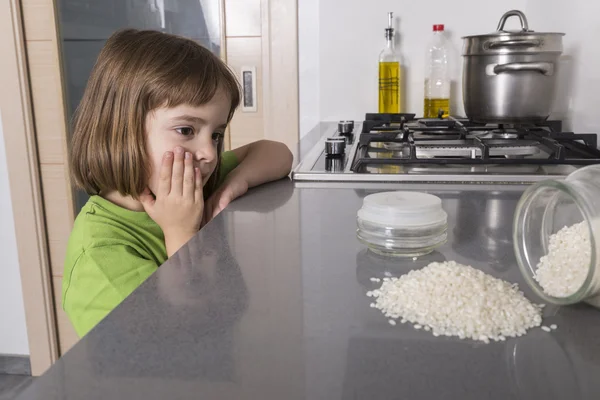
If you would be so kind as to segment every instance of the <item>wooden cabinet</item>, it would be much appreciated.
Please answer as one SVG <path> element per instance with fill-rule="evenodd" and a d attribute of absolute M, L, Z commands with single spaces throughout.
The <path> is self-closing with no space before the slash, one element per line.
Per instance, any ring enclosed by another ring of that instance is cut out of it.
<path fill-rule="evenodd" d="M 255 104 L 247 110 L 239 109 L 230 125 L 226 147 L 236 147 L 264 138 L 282 141 L 292 147 L 298 141 L 297 55 L 297 0 L 183 0 L 175 2 L 160 2 L 141 0 L 8 0 L 0 5 L 0 13 L 5 15 L 3 33 L 11 33 L 0 40 L 0 44 L 9 51 L 10 68 L 5 67 L 3 82 L 18 80 L 11 92 L 0 93 L 1 104 L 9 104 L 12 98 L 20 100 L 22 117 L 9 120 L 10 124 L 24 132 L 24 141 L 6 140 L 7 150 L 22 153 L 29 167 L 27 176 L 16 158 L 8 157 L 13 204 L 28 198 L 38 220 L 15 213 L 15 226 L 20 224 L 38 235 L 35 243 L 26 240 L 25 235 L 17 235 L 19 257 L 24 261 L 33 250 L 40 254 L 25 266 L 20 264 L 25 296 L 33 296 L 25 301 L 30 343 L 43 343 L 38 346 L 31 346 L 33 374 L 40 374 L 59 355 L 67 351 L 78 339 L 62 310 L 61 290 L 63 266 L 67 240 L 78 208 L 77 197 L 68 177 L 67 151 L 69 144 L 68 121 L 81 96 L 84 85 L 94 60 L 105 39 L 116 29 L 127 27 L 162 29 L 191 37 L 207 45 L 227 62 L 239 78 L 243 68 L 255 71 Z M 194 12 L 201 12 L 210 22 L 201 27 L 194 23 Z M 46 331 L 34 330 L 34 326 L 44 326 Z M 172 23 L 174 16 L 185 18 Z M 32 270 L 40 276 L 32 276 Z"/>

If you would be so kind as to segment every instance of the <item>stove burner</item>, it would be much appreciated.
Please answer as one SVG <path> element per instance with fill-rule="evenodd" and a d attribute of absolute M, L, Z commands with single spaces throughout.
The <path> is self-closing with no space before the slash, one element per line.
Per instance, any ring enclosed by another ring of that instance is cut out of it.
<path fill-rule="evenodd" d="M 549 121 L 536 125 L 483 124 L 457 118 L 439 119 L 414 119 L 414 114 L 367 114 L 358 140 L 358 144 L 351 170 L 355 172 L 367 172 L 374 167 L 408 165 L 414 166 L 429 165 L 497 166 L 502 165 L 584 165 L 600 163 L 600 152 L 597 148 L 597 139 L 595 134 L 578 134 L 561 132 L 562 126 L 561 121 Z"/>
<path fill-rule="evenodd" d="M 481 148 L 476 145 L 470 145 L 469 140 L 457 140 L 455 141 L 432 141 L 424 145 L 416 145 L 416 154 L 417 158 L 452 157 L 469 158 L 477 158 L 482 156 L 481 152 Z M 501 143 L 494 143 L 486 142 L 489 146 L 489 157 L 523 158 L 527 156 L 533 156 L 540 153 L 540 149 L 532 142 L 523 141 L 523 143 L 508 145 Z M 393 151 L 394 157 L 401 158 L 406 158 L 410 157 L 410 144 L 401 142 L 384 142 L 378 145 L 370 148 L 373 149 L 381 148 Z"/>
<path fill-rule="evenodd" d="M 489 135 L 491 138 L 498 139 L 518 139 L 519 134 L 515 131 L 499 129 L 495 129 L 497 130 L 492 130 Z"/>

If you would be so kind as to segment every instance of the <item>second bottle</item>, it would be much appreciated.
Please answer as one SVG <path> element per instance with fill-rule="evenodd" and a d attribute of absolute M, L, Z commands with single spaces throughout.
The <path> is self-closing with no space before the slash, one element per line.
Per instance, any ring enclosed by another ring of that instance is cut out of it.
<path fill-rule="evenodd" d="M 451 86 L 448 44 L 444 34 L 444 25 L 440 24 L 433 26 L 434 35 L 426 54 L 425 67 L 424 110 L 424 118 L 436 118 L 440 117 L 445 118 L 449 117 L 450 105 L 450 88 Z"/>

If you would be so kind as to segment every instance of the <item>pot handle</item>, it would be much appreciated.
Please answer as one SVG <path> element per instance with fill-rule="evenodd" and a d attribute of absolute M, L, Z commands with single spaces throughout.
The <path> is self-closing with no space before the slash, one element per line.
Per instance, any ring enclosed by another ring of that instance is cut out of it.
<path fill-rule="evenodd" d="M 489 49 L 499 48 L 506 47 L 537 47 L 542 44 L 542 40 L 521 40 L 517 39 L 515 40 L 511 40 L 493 41 L 487 42 L 485 47 Z"/>
<path fill-rule="evenodd" d="M 554 71 L 554 66 L 552 63 L 544 62 L 515 62 L 517 63 L 498 64 L 493 67 L 493 72 L 496 74 L 512 72 L 528 71 L 537 72 L 548 76 L 553 75 Z"/>
<path fill-rule="evenodd" d="M 520 19 L 522 31 L 524 32 L 528 32 L 529 31 L 527 18 L 526 17 L 523 12 L 522 12 L 518 10 L 510 10 L 503 15 L 500 20 L 497 29 L 497 31 L 504 31 L 504 26 L 506 22 L 507 19 L 512 16 L 516 16 Z"/>

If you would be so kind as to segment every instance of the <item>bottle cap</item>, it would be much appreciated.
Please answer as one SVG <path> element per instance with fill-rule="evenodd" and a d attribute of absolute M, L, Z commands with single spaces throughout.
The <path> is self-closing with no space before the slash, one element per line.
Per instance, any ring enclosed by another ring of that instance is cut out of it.
<path fill-rule="evenodd" d="M 437 25 L 433 25 L 433 31 L 444 31 L 444 24 L 435 24 Z"/>

